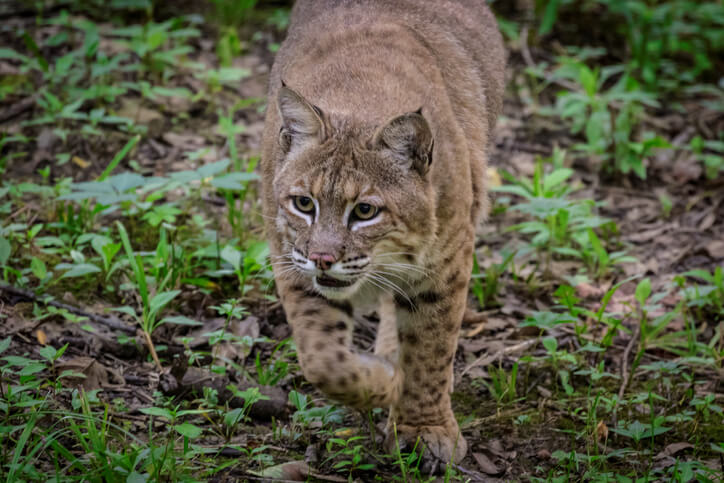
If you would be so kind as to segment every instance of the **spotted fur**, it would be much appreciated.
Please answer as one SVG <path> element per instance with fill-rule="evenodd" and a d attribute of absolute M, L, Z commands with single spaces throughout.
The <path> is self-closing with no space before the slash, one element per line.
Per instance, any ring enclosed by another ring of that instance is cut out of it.
<path fill-rule="evenodd" d="M 288 37 L 280 50 L 271 73 L 268 109 L 262 149 L 263 201 L 277 287 L 297 344 L 300 364 L 307 379 L 330 397 L 357 408 L 390 407 L 387 447 L 398 441 L 412 443 L 419 436 L 433 454 L 446 460 L 461 460 L 467 449 L 451 409 L 450 394 L 458 332 L 465 308 L 476 223 L 486 208 L 485 166 L 489 135 L 502 104 L 504 56 L 499 32 L 484 0 L 444 0 L 437 2 L 370 0 L 363 2 L 331 0 L 298 0 L 293 9 Z M 351 346 L 354 307 L 376 304 L 381 318 L 374 353 L 361 353 Z"/>

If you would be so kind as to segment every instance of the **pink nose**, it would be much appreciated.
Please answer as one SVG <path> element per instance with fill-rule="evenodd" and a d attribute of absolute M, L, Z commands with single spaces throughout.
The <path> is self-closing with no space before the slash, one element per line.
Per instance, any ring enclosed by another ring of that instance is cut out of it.
<path fill-rule="evenodd" d="M 314 252 L 309 255 L 309 259 L 316 264 L 317 268 L 324 270 L 328 270 L 331 268 L 332 264 L 336 262 L 336 259 L 334 255 L 327 253 Z"/>

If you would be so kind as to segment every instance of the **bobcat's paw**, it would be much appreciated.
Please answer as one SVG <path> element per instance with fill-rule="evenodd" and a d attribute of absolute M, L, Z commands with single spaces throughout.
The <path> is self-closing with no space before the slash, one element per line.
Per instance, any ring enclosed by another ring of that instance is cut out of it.
<path fill-rule="evenodd" d="M 412 451 L 419 436 L 420 439 L 417 448 L 425 447 L 423 458 L 432 456 L 444 463 L 452 462 L 457 463 L 463 459 L 467 451 L 467 444 L 459 430 L 457 423 L 453 420 L 449 424 L 437 426 L 413 426 L 402 424 L 394 426 L 388 425 L 385 443 L 385 450 L 391 453 L 396 453 L 398 443 L 400 450 Z"/>

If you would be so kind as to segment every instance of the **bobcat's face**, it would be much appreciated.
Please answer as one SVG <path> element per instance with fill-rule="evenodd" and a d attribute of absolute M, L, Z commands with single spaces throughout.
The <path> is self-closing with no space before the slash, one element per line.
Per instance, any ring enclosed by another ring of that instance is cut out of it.
<path fill-rule="evenodd" d="M 358 139 L 358 134 L 332 133 L 322 141 L 307 142 L 300 146 L 288 145 L 286 155 L 275 179 L 275 192 L 278 203 L 276 226 L 284 241 L 284 252 L 277 264 L 280 272 L 310 278 L 316 290 L 329 299 L 346 299 L 365 286 L 374 287 L 384 291 L 402 293 L 401 287 L 411 278 L 418 278 L 425 271 L 417 264 L 435 231 L 434 201 L 425 170 L 373 137 L 365 140 Z M 283 138 L 287 133 L 282 130 L 282 143 L 291 141 Z"/>

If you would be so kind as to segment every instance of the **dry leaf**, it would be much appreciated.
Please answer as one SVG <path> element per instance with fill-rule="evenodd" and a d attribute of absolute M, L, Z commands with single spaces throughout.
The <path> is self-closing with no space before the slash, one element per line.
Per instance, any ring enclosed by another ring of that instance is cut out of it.
<path fill-rule="evenodd" d="M 596 428 L 596 436 L 598 441 L 605 442 L 607 441 L 609 431 L 607 426 L 602 419 L 597 425 Z"/>
<path fill-rule="evenodd" d="M 595 287 L 587 282 L 582 282 L 575 286 L 576 293 L 583 299 L 590 298 L 600 298 L 604 295 L 605 291 L 600 287 Z"/>
<path fill-rule="evenodd" d="M 61 381 L 72 386 L 81 386 L 87 391 L 101 388 L 109 384 L 108 377 L 108 372 L 107 368 L 93 358 L 87 357 L 77 357 L 70 360 L 56 363 L 56 371 L 59 376 L 65 372 L 70 371 L 74 373 L 82 374 L 84 377 L 73 375 L 63 377 Z"/>
<path fill-rule="evenodd" d="M 91 166 L 91 163 L 77 156 L 72 156 L 71 161 L 72 163 L 76 165 L 82 169 L 86 169 Z"/>
<path fill-rule="evenodd" d="M 260 336 L 259 319 L 253 316 L 250 316 L 240 321 L 238 320 L 232 320 L 228 327 L 227 332 L 237 337 L 248 337 L 252 340 L 248 345 L 237 342 L 222 341 L 213 346 L 212 354 L 223 361 L 242 362 L 249 354 L 253 346 L 253 341 Z"/>
<path fill-rule="evenodd" d="M 714 213 L 708 213 L 701 222 L 698 228 L 701 232 L 707 230 L 712 227 L 714 223 L 716 220 L 716 214 Z"/>
<path fill-rule="evenodd" d="M 481 444 L 482 448 L 483 448 L 494 455 L 503 459 L 508 460 L 515 456 L 515 452 L 509 452 L 504 450 L 502 443 L 500 439 L 494 439 L 487 442 Z"/>
<path fill-rule="evenodd" d="M 249 471 L 249 473 L 263 478 L 267 478 L 273 480 L 302 481 L 306 481 L 311 472 L 310 467 L 303 461 L 294 461 L 268 467 L 260 471 Z"/>
<path fill-rule="evenodd" d="M 546 460 L 551 458 L 551 453 L 548 449 L 544 448 L 542 448 L 537 452 L 536 456 L 540 459 Z"/>
<path fill-rule="evenodd" d="M 469 338 L 473 337 L 478 334 L 484 330 L 486 324 L 484 323 L 480 323 L 468 331 L 461 333 L 461 337 L 465 338 Z"/>
<path fill-rule="evenodd" d="M 501 473 L 501 470 L 483 453 L 473 453 L 473 457 L 477 463 L 481 471 L 486 474 L 491 475 L 497 475 Z"/>
<path fill-rule="evenodd" d="M 48 342 L 46 333 L 41 329 L 38 329 L 35 334 L 37 340 L 39 344 L 43 345 L 47 345 L 47 341 Z"/>
<path fill-rule="evenodd" d="M 709 255 L 709 256 L 713 258 L 718 259 L 724 258 L 724 240 L 714 240 L 706 245 L 705 249 Z"/>
<path fill-rule="evenodd" d="M 666 446 L 664 450 L 658 453 L 655 457 L 655 459 L 660 459 L 673 456 L 678 453 L 686 449 L 691 449 L 695 446 L 687 442 L 679 442 L 677 443 L 672 443 Z"/>
<path fill-rule="evenodd" d="M 487 167 L 488 187 L 498 187 L 502 185 L 502 181 L 500 176 L 497 170 L 493 167 Z"/>
<path fill-rule="evenodd" d="M 199 135 L 184 133 L 186 134 L 182 134 L 171 132 L 167 132 L 162 135 L 162 139 L 170 145 L 186 150 L 196 150 L 202 147 L 206 144 L 205 138 Z"/>
<path fill-rule="evenodd" d="M 347 481 L 346 479 L 330 475 L 323 475 L 316 473 L 303 461 L 293 461 L 266 468 L 261 471 L 249 471 L 249 473 L 264 478 L 274 481 L 284 480 L 289 481 L 306 481 L 312 479 L 343 483 Z"/>

